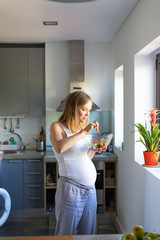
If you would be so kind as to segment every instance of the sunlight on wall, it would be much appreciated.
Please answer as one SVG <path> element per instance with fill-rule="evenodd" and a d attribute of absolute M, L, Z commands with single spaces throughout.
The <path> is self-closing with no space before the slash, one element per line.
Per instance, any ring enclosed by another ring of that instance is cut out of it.
<path fill-rule="evenodd" d="M 123 66 L 121 66 L 115 70 L 115 74 L 114 83 L 115 85 L 114 90 L 115 114 L 115 146 L 121 150 L 123 150 L 124 134 L 124 92 L 123 87 L 124 89 L 123 76 Z"/>
<path fill-rule="evenodd" d="M 135 117 L 135 123 L 140 123 L 144 125 L 146 119 L 144 114 L 150 110 L 151 109 L 156 107 L 156 76 L 155 65 L 156 53 L 155 51 L 158 45 L 157 44 L 157 40 L 156 38 L 155 44 L 155 48 L 153 47 L 154 45 L 154 41 L 152 42 L 143 49 L 138 53 L 135 56 L 134 63 L 135 69 L 135 80 L 134 99 L 135 105 L 134 103 L 135 109 L 134 108 Z M 144 146 L 140 143 L 136 143 L 136 140 L 139 139 L 139 135 L 136 131 L 135 134 L 135 161 L 139 162 L 140 164 L 144 163 L 143 155 L 143 151 L 145 150 Z"/>

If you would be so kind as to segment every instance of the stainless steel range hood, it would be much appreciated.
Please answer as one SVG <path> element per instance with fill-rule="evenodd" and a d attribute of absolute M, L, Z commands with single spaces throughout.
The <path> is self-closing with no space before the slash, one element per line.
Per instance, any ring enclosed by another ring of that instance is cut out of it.
<path fill-rule="evenodd" d="M 70 40 L 69 43 L 70 62 L 70 93 L 72 93 L 76 91 L 84 91 L 84 40 Z M 63 111 L 67 100 L 68 96 L 63 100 L 62 100 L 60 104 L 57 108 L 56 111 L 61 112 Z M 97 110 L 102 110 L 94 103 L 93 102 L 92 111 Z"/>

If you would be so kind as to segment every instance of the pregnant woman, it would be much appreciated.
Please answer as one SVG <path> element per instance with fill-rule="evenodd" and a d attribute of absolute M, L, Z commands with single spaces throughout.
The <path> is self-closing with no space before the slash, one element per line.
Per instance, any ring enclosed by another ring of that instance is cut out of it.
<path fill-rule="evenodd" d="M 50 130 L 50 137 L 53 148 L 59 167 L 59 176 L 55 198 L 55 208 L 56 224 L 55 235 L 65 235 L 88 234 L 95 234 L 97 204 L 95 187 L 96 175 L 96 170 L 91 160 L 96 152 L 102 149 L 93 150 L 92 148 L 89 149 L 87 142 L 87 134 L 91 132 L 94 127 L 98 132 L 98 123 L 95 121 L 88 124 L 88 119 L 92 106 L 92 99 L 85 93 L 81 91 L 77 91 L 70 94 L 67 100 L 64 111 L 57 122 L 52 123 Z"/>

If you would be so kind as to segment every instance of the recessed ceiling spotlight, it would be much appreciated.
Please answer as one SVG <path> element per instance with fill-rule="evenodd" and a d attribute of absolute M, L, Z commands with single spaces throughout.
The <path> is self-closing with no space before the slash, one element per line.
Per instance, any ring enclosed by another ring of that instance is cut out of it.
<path fill-rule="evenodd" d="M 76 3 L 87 2 L 96 1 L 94 0 L 48 0 L 51 1 L 55 2 L 68 3 Z"/>
<path fill-rule="evenodd" d="M 58 25 L 58 21 L 43 21 L 43 25 L 48 26 L 57 26 Z"/>

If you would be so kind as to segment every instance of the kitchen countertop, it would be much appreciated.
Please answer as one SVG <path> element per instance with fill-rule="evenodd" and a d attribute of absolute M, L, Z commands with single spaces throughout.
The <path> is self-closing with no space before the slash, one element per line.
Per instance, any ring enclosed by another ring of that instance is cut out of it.
<path fill-rule="evenodd" d="M 104 152 L 100 154 L 95 154 L 94 158 L 93 156 L 93 161 L 101 161 L 99 160 L 105 161 L 109 161 L 107 160 L 112 161 L 117 161 L 117 156 L 113 153 L 108 152 Z M 54 153 L 52 151 L 48 151 L 44 156 L 44 161 L 49 162 L 56 162 L 56 159 Z"/>
<path fill-rule="evenodd" d="M 96 234 L 98 235 L 78 235 L 74 236 L 75 240 L 120 240 L 120 239 L 122 236 L 122 234 L 110 234 L 102 235 Z"/>
<path fill-rule="evenodd" d="M 108 234 L 104 235 L 77 235 L 73 236 L 75 240 L 120 240 L 120 239 L 122 235 L 123 234 Z M 10 238 L 0 237 L 0 239 L 16 239 L 21 238 L 19 237 L 13 238 L 15 237 Z M 26 240 L 28 240 L 32 239 L 32 237 L 26 237 Z M 54 235 L 53 238 L 51 236 L 51 239 L 55 240 L 54 239 Z M 45 237 L 42 238 L 45 240 Z M 61 239 L 63 238 L 61 235 Z"/>
<path fill-rule="evenodd" d="M 38 159 L 42 158 L 40 159 L 44 158 L 45 154 L 47 153 L 45 152 L 39 152 L 35 150 L 24 150 L 19 153 L 11 153 L 3 154 L 2 158 L 5 159 Z"/>
<path fill-rule="evenodd" d="M 44 161 L 51 162 L 56 162 L 56 159 L 54 154 L 53 151 L 49 151 L 39 152 L 35 150 L 26 150 L 19 153 L 8 153 L 3 155 L 2 158 L 3 159 L 44 159 Z M 104 152 L 100 154 L 95 154 L 93 161 L 100 161 L 98 160 L 107 161 L 117 161 L 117 156 L 113 153 L 108 152 Z"/>

